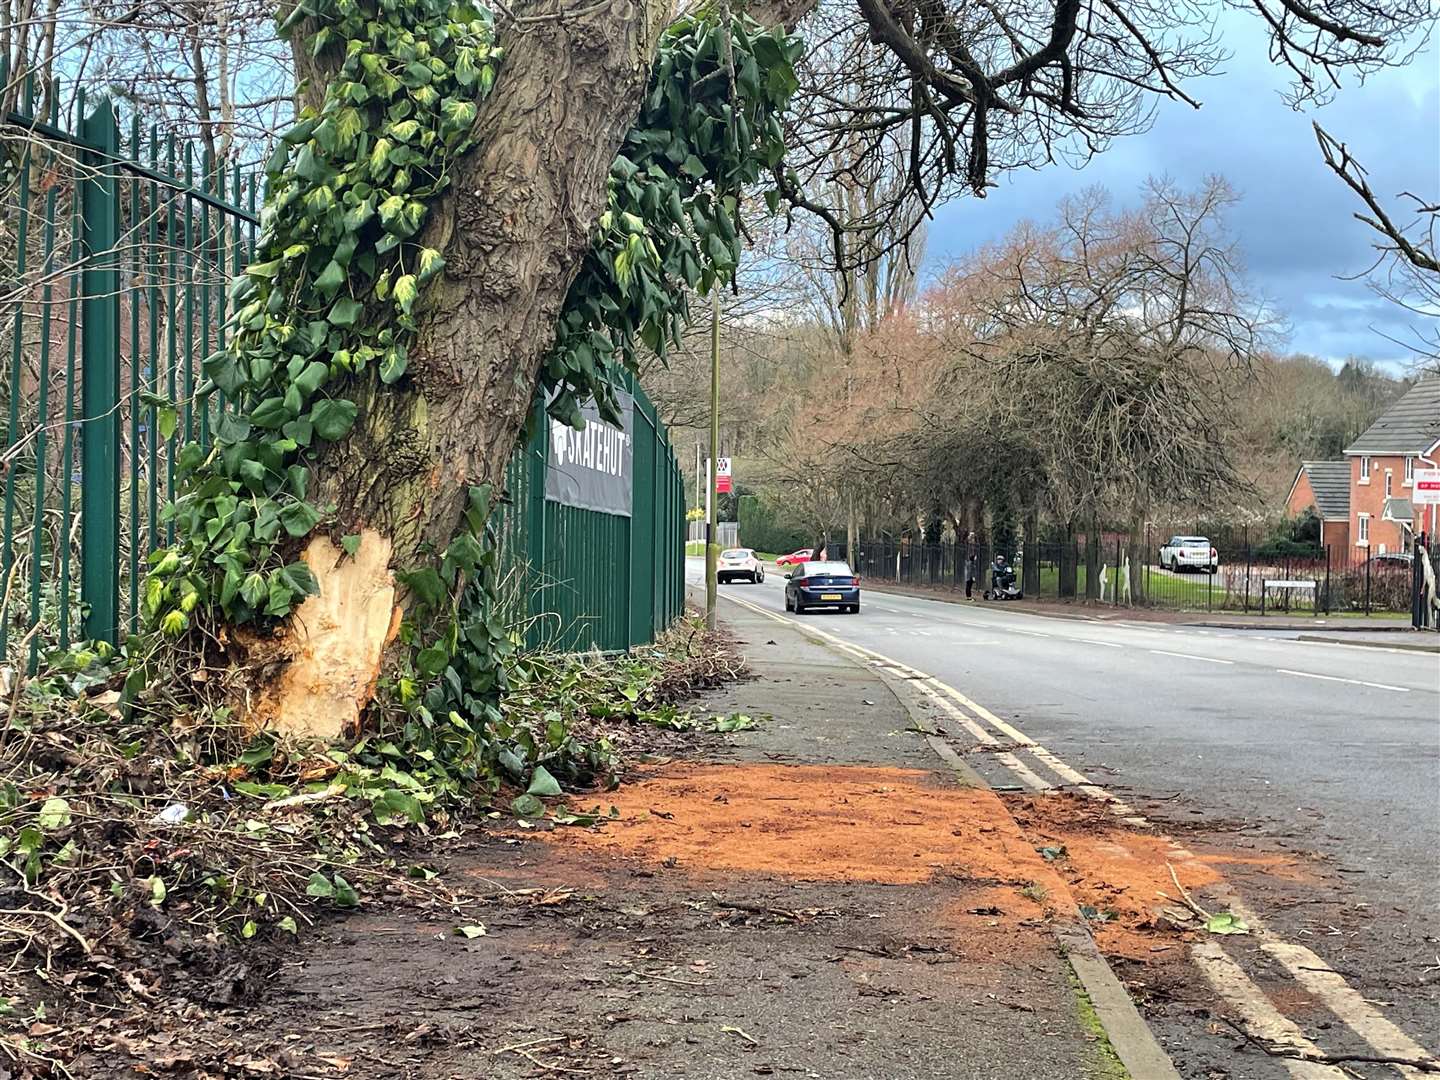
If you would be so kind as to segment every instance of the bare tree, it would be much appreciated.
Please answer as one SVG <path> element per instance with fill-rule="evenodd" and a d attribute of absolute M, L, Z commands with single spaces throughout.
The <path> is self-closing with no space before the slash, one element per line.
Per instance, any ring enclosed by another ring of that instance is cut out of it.
<path fill-rule="evenodd" d="M 1240 486 L 1241 479 L 1224 445 L 1230 399 L 1248 372 L 1269 325 L 1268 314 L 1246 289 L 1222 215 L 1233 197 L 1224 182 L 1214 178 L 1193 193 L 1153 182 L 1140 209 L 1117 213 L 1098 190 L 1064 204 L 1055 227 L 1022 229 L 1007 242 L 962 266 L 948 282 L 938 328 L 954 360 L 947 382 L 951 396 L 983 401 L 982 413 L 1024 443 L 1037 458 L 1050 511 L 1066 529 L 1094 528 L 1104 516 L 1141 520 L 1155 500 L 1203 500 Z"/>
<path fill-rule="evenodd" d="M 1440 259 L 1436 233 L 1440 226 L 1440 202 L 1403 191 L 1397 198 L 1403 210 L 1389 210 L 1371 187 L 1365 169 L 1350 151 L 1317 123 L 1313 127 L 1326 165 L 1351 189 L 1365 207 L 1353 216 L 1373 230 L 1376 259 L 1364 274 L 1377 294 L 1426 321 L 1428 328 L 1420 330 L 1415 341 L 1401 344 L 1419 354 L 1417 366 L 1440 372 Z M 1409 221 L 1400 220 L 1399 214 L 1409 214 Z"/>
<path fill-rule="evenodd" d="M 999 171 L 1040 166 L 1060 158 L 1083 162 L 1117 138 L 1148 127 L 1156 100 L 1168 98 L 1199 106 L 1189 81 L 1216 71 L 1227 56 L 1215 28 L 1214 9 L 1200 0 L 1124 2 L 1117 0 L 1015 0 L 969 5 L 936 0 L 857 0 L 855 9 L 839 1 L 822 3 L 810 26 L 814 43 L 804 81 L 810 90 L 792 122 L 794 152 L 780 180 L 793 200 L 826 220 L 840 262 L 862 260 L 878 245 L 868 238 L 895 227 L 904 198 L 917 199 L 924 212 L 965 190 L 981 196 Z M 1345 0 L 1314 7 L 1295 0 L 1252 0 L 1235 6 L 1251 10 L 1269 30 L 1272 59 L 1293 73 L 1292 101 L 1325 97 L 1345 72 L 1364 74 L 1407 57 L 1406 37 L 1435 17 L 1430 0 L 1407 0 L 1382 6 Z M 843 202 L 814 195 L 817 181 L 830 180 L 854 161 L 895 158 L 905 163 L 905 190 L 862 220 L 846 218 Z"/>

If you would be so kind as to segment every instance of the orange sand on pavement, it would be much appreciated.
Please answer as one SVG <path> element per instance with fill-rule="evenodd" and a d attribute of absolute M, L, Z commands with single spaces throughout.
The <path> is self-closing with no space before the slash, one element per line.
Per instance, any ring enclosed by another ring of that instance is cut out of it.
<path fill-rule="evenodd" d="M 1043 863 L 1020 834 L 993 792 L 942 784 L 929 772 L 873 767 L 684 764 L 665 767 L 607 795 L 621 815 L 598 830 L 559 829 L 548 836 L 554 842 L 631 857 L 693 873 L 736 871 L 785 875 L 799 879 L 914 884 L 944 875 L 1021 885 L 1043 869 Z"/>
<path fill-rule="evenodd" d="M 726 765 L 675 763 L 643 775 L 607 796 L 621 815 L 598 829 L 561 829 L 542 835 L 573 861 L 599 855 L 703 878 L 749 872 L 812 881 L 846 881 L 903 885 L 950 879 L 969 884 L 945 920 L 955 926 L 1016 927 L 1048 917 L 1075 918 L 1075 904 L 1089 905 L 1101 916 L 1088 924 L 1104 951 L 1141 959 L 1163 959 L 1181 932 L 1156 917 L 1161 908 L 1179 905 L 1170 866 L 1188 890 L 1200 890 L 1222 878 L 1217 866 L 1257 857 L 1214 851 L 1179 861 L 1165 837 L 1127 826 L 1094 800 L 1065 792 L 1003 800 L 990 790 L 958 787 L 926 771 L 854 766 Z M 1035 849 L 1045 846 L 1065 849 L 1064 857 L 1046 861 Z"/>

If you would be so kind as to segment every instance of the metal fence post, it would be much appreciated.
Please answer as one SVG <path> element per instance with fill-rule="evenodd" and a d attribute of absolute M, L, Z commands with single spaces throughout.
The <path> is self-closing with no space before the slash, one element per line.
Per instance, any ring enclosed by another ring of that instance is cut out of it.
<path fill-rule="evenodd" d="M 523 508 L 525 522 L 523 527 L 525 558 L 529 580 L 526 587 L 530 645 L 539 645 L 543 627 L 537 616 L 546 611 L 545 580 L 547 574 L 545 542 L 546 508 L 545 490 L 547 479 L 549 439 L 549 422 L 543 398 L 534 405 L 534 420 L 537 433 L 526 448 L 527 458 L 524 465 L 528 472 L 528 505 Z"/>
<path fill-rule="evenodd" d="M 1367 616 L 1371 614 L 1371 561 L 1369 557 L 1368 548 L 1363 551 L 1366 556 L 1364 563 L 1365 573 L 1364 596 L 1364 609 Z"/>
<path fill-rule="evenodd" d="M 1120 606 L 1121 582 L 1121 542 L 1117 533 L 1115 544 L 1115 553 L 1112 598 L 1112 606 Z"/>
<path fill-rule="evenodd" d="M 120 213 L 118 168 L 119 128 L 113 105 L 105 99 L 80 124 L 80 136 L 90 147 L 81 153 L 84 177 L 79 186 L 82 223 L 82 344 L 81 477 L 82 546 L 81 600 L 87 607 L 83 630 L 88 638 L 115 641 L 119 623 L 118 543 L 120 502 L 119 495 L 120 278 L 118 256 Z"/>
<path fill-rule="evenodd" d="M 1246 545 L 1246 563 L 1244 600 L 1242 610 L 1245 614 L 1248 614 L 1250 596 L 1251 578 L 1253 566 L 1253 550 L 1250 546 L 1248 540 L 1248 530 L 1247 528 Z"/>
<path fill-rule="evenodd" d="M 1423 577 L 1421 560 L 1424 552 L 1424 533 L 1412 539 L 1411 556 L 1411 617 L 1413 629 L 1422 629 L 1424 625 L 1422 620 L 1423 606 Z"/>

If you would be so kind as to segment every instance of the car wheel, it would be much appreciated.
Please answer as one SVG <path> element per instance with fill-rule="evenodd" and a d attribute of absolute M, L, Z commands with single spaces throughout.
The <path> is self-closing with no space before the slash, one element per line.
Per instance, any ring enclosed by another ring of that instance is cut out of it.
<path fill-rule="evenodd" d="M 849 607 L 849 612 L 852 614 L 860 614 L 860 604 L 856 603 Z"/>
<path fill-rule="evenodd" d="M 804 608 L 802 603 L 798 596 L 797 596 L 794 601 L 792 609 L 795 615 L 800 615 L 804 613 Z"/>
<path fill-rule="evenodd" d="M 792 610 L 792 605 L 788 590 L 785 595 L 784 608 L 787 613 Z"/>
<path fill-rule="evenodd" d="M 759 584 L 764 582 L 765 576 L 763 569 L 757 573 L 756 583 Z"/>

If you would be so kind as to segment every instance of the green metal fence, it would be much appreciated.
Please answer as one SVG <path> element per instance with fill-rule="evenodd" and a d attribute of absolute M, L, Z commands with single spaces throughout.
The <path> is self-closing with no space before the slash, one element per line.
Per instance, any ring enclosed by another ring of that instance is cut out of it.
<path fill-rule="evenodd" d="M 684 600 L 684 478 L 666 432 L 646 394 L 629 378 L 626 387 L 634 396 L 632 516 L 627 517 L 578 508 L 545 499 L 549 427 L 538 404 L 532 435 L 511 461 L 506 479 L 509 501 L 501 516 L 501 539 L 513 608 L 525 617 L 527 643 L 571 650 L 596 648 L 616 652 L 649 642 L 681 614 Z"/>
<path fill-rule="evenodd" d="M 202 360 L 225 343 L 229 280 L 251 258 L 257 238 L 261 177 L 218 168 L 201 150 L 132 118 L 123 125 L 108 101 L 89 108 L 82 93 L 67 116 L 53 103 L 39 116 L 33 84 L 22 88 L 18 109 L 0 118 L 0 354 L 7 366 L 0 381 L 0 413 L 6 424 L 0 541 L 0 658 L 33 665 L 41 648 L 81 638 L 115 639 L 138 625 L 138 589 L 148 553 L 174 535 L 163 510 L 175 491 L 175 462 L 186 441 L 206 442 L 225 401 L 222 395 L 197 398 Z M 635 518 L 615 518 L 544 504 L 544 460 L 533 445 L 519 451 L 510 471 L 515 504 L 531 510 L 506 514 L 507 556 L 525 583 L 531 637 L 574 647 L 624 648 L 647 640 L 678 613 L 681 599 L 678 468 L 652 407 L 637 394 Z"/>

